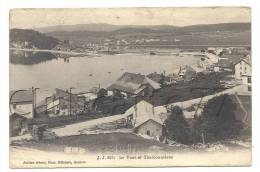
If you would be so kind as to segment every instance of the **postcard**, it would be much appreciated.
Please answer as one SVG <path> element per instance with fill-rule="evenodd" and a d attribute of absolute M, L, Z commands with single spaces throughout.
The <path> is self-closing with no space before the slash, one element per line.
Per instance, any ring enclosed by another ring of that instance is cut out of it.
<path fill-rule="evenodd" d="M 172 7 L 170 8 L 93 8 L 71 9 L 11 9 L 10 14 L 10 61 L 9 65 L 10 71 L 9 115 L 10 123 L 10 168 L 52 168 L 75 167 L 164 167 L 187 166 L 250 166 L 252 144 L 251 79 L 251 9 L 246 7 Z"/>

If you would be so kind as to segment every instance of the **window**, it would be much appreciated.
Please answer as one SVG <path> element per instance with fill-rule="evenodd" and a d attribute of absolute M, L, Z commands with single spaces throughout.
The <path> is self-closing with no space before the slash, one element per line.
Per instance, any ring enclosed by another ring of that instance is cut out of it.
<path fill-rule="evenodd" d="M 252 92 L 250 91 L 252 90 L 251 86 L 248 86 L 248 91 Z"/>
<path fill-rule="evenodd" d="M 150 130 L 147 130 L 146 134 L 149 136 L 150 136 Z"/>
<path fill-rule="evenodd" d="M 251 83 L 251 77 L 246 78 L 248 79 L 248 83 Z"/>
<path fill-rule="evenodd" d="M 133 114 L 132 114 L 127 117 L 130 122 L 133 118 Z"/>

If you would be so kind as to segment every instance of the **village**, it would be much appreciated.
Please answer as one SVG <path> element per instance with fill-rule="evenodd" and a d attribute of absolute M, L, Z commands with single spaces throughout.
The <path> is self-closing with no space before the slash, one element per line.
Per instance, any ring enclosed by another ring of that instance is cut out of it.
<path fill-rule="evenodd" d="M 147 75 L 139 73 L 134 73 L 126 72 L 114 82 L 110 84 L 107 88 L 95 87 L 89 90 L 82 92 L 74 93 L 75 87 L 71 87 L 65 90 L 56 88 L 54 93 L 39 101 L 37 98 L 37 90 L 42 88 L 31 88 L 20 90 L 12 90 L 10 93 L 10 128 L 11 144 L 25 140 L 33 140 L 41 143 L 47 140 L 54 140 L 58 138 L 80 135 L 111 133 L 133 133 L 144 138 L 167 144 L 171 141 L 167 137 L 167 128 L 165 122 L 171 113 L 171 109 L 176 106 L 180 107 L 186 120 L 191 122 L 200 116 L 206 103 L 215 97 L 227 94 L 231 96 L 236 105 L 237 119 L 242 121 L 248 131 L 251 128 L 251 50 L 247 47 L 209 47 L 206 49 L 189 51 L 185 50 L 177 53 L 178 58 L 182 58 L 182 55 L 198 56 L 200 59 L 196 66 L 183 65 L 173 73 L 167 73 L 166 71 L 162 73 L 153 72 Z M 200 142 L 205 143 L 204 136 Z M 152 56 L 155 52 L 150 53 Z"/>

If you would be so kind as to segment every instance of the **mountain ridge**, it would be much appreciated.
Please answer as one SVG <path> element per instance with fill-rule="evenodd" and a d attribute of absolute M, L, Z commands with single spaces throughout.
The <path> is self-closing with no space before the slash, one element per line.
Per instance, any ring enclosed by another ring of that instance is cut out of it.
<path fill-rule="evenodd" d="M 52 32 L 57 31 L 105 31 L 109 32 L 121 29 L 128 28 L 134 28 L 138 29 L 140 28 L 147 29 L 149 28 L 153 30 L 162 30 L 171 29 L 169 30 L 176 29 L 180 29 L 195 28 L 199 28 L 213 26 L 213 27 L 220 26 L 225 27 L 223 26 L 231 27 L 234 29 L 239 27 L 240 26 L 244 26 L 249 27 L 249 25 L 251 29 L 251 23 L 246 22 L 248 23 L 229 23 L 209 24 L 202 24 L 186 26 L 163 25 L 117 25 L 102 23 L 83 24 L 67 25 L 60 25 L 45 27 L 35 28 L 34 30 L 44 33 Z"/>

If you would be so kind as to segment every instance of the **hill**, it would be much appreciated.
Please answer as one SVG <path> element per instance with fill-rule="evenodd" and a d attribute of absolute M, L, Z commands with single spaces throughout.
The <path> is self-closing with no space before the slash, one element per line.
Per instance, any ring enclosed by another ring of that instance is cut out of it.
<path fill-rule="evenodd" d="M 95 23 L 91 24 L 86 24 L 66 25 L 61 25 L 45 27 L 37 28 L 34 30 L 44 33 L 60 31 L 72 32 L 75 31 L 89 31 L 106 32 L 110 32 L 118 30 L 127 28 L 138 29 L 149 29 L 153 30 L 170 31 L 186 31 L 184 32 L 191 31 L 206 31 L 227 30 L 250 30 L 251 28 L 251 23 L 231 23 L 211 24 L 207 24 L 195 25 L 180 27 L 169 25 L 115 25 L 103 23 Z"/>
<path fill-rule="evenodd" d="M 115 42 L 118 40 L 124 40 L 130 44 L 146 44 L 151 45 L 155 44 L 166 45 L 222 45 L 247 45 L 251 44 L 251 23 L 224 23 L 222 24 L 215 24 L 199 25 L 180 27 L 171 26 L 167 25 L 155 26 L 122 26 L 103 24 L 88 25 L 84 25 L 80 28 L 75 26 L 62 26 L 62 29 L 46 33 L 48 35 L 56 38 L 62 40 L 70 40 L 75 42 L 84 43 L 97 43 L 101 44 L 105 43 L 108 38 L 110 42 Z M 54 29 L 56 27 L 52 27 L 48 30 Z M 69 27 L 71 31 L 66 31 Z M 104 26 L 102 30 L 100 26 Z M 74 30 L 79 29 L 81 30 Z"/>
<path fill-rule="evenodd" d="M 47 49 L 51 49 L 55 47 L 60 41 L 56 38 L 54 38 L 50 36 L 48 36 L 37 31 L 24 29 L 11 29 L 9 34 L 10 38 L 10 47 L 28 48 Z"/>

